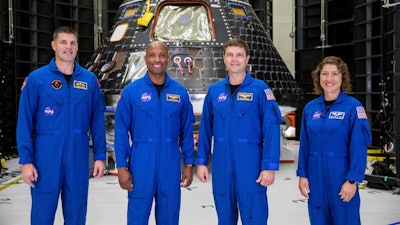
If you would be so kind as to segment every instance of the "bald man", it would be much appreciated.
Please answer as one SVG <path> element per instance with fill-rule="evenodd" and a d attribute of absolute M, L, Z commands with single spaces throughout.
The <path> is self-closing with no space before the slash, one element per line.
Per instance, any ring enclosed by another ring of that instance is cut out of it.
<path fill-rule="evenodd" d="M 194 162 L 193 124 L 195 120 L 191 103 L 186 89 L 180 84 L 170 78 L 166 71 L 170 59 L 167 46 L 163 42 L 156 41 L 149 44 L 146 49 L 145 60 L 148 70 L 144 77 L 129 84 L 122 90 L 120 99 L 118 103 L 115 118 L 115 150 L 118 172 L 118 177 L 121 188 L 127 190 L 129 199 L 128 203 L 127 218 L 128 225 L 141 224 L 147 224 L 151 210 L 153 201 L 155 199 L 155 215 L 157 224 L 178 225 L 179 221 L 180 201 L 180 187 L 187 187 L 191 184 L 193 177 L 192 166 Z M 184 160 L 184 169 L 181 173 L 181 154 Z"/>

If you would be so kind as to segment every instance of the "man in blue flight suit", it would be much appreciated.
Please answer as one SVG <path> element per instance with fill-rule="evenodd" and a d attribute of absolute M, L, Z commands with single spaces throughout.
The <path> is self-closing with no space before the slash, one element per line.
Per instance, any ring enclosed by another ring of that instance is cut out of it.
<path fill-rule="evenodd" d="M 98 81 L 95 75 L 81 67 L 75 60 L 78 48 L 77 34 L 72 28 L 63 26 L 56 29 L 53 35 L 52 47 L 55 52 L 55 56 L 48 65 L 42 67 L 30 73 L 23 84 L 20 98 L 17 129 L 17 141 L 23 181 L 32 187 L 31 192 L 32 199 L 31 220 L 31 225 L 53 225 L 60 193 L 62 202 L 65 225 L 85 225 L 87 205 L 89 170 L 89 131 L 92 138 L 93 145 L 94 167 L 93 176 L 97 178 L 102 176 L 105 170 L 106 147 L 104 114 L 105 108 L 104 98 Z"/>
<path fill-rule="evenodd" d="M 345 93 L 351 91 L 350 76 L 347 65 L 343 60 L 335 56 L 327 56 L 312 72 L 315 93 L 322 95 L 306 104 L 304 109 L 301 128 L 299 155 L 297 174 L 299 178 L 299 189 L 301 194 L 308 199 L 308 208 L 311 225 L 357 225 L 361 224 L 359 212 L 360 204 L 357 182 L 362 182 L 365 174 L 367 155 L 367 147 L 371 142 L 371 135 L 366 113 L 361 103 Z"/>
<path fill-rule="evenodd" d="M 211 145 L 213 140 L 212 164 L 213 188 L 214 199 L 218 216 L 218 225 L 236 225 L 238 220 L 238 210 L 243 225 L 258 224 L 266 224 L 268 217 L 267 187 L 273 184 L 275 177 L 275 170 L 279 170 L 280 150 L 280 124 L 282 120 L 280 111 L 272 91 L 265 82 L 251 77 L 250 73 L 245 70 L 250 57 L 250 51 L 248 45 L 241 39 L 235 38 L 228 41 L 224 47 L 224 62 L 228 71 L 226 79 L 211 85 L 206 96 L 203 108 L 198 144 L 197 165 L 197 175 L 202 182 L 210 181 L 207 165 L 211 152 Z"/>
<path fill-rule="evenodd" d="M 122 90 L 120 99 L 117 106 L 115 118 L 115 151 L 119 182 L 122 189 L 128 190 L 128 200 L 127 221 L 129 225 L 138 224 L 142 225 L 147 224 L 152 207 L 153 199 L 155 200 L 155 215 L 157 224 L 172 225 L 178 225 L 179 221 L 180 202 L 181 192 L 180 187 L 187 187 L 191 184 L 193 176 L 192 167 L 194 160 L 194 147 L 193 132 L 194 114 L 187 90 L 180 84 L 170 78 L 166 72 L 169 60 L 168 49 L 164 43 L 155 40 L 146 47 L 145 60 L 148 70 L 144 77 L 128 85 Z M 183 155 L 185 168 L 181 176 L 181 154 Z"/>

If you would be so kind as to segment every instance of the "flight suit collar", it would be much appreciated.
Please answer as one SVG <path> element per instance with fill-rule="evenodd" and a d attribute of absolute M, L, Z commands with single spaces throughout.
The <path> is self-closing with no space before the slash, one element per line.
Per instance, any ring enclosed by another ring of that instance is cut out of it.
<path fill-rule="evenodd" d="M 73 71 L 74 76 L 79 76 L 82 71 L 82 67 L 80 67 L 78 63 L 75 60 L 74 65 L 74 73 Z M 55 62 L 55 58 L 53 57 L 49 64 L 50 68 L 51 71 L 53 72 L 57 72 L 61 73 L 58 69 Z"/>
<path fill-rule="evenodd" d="M 240 86 L 243 87 L 241 86 L 245 86 L 251 83 L 253 78 L 251 76 L 249 72 L 247 71 L 246 70 L 246 74 L 245 78 Z M 227 86 L 231 85 L 229 83 L 229 75 L 226 75 L 225 79 L 224 80 L 224 84 Z"/>
<path fill-rule="evenodd" d="M 341 90 L 339 94 L 337 100 L 336 98 L 334 105 L 335 103 L 339 103 L 343 101 L 344 101 L 346 95 L 347 97 L 347 94 L 342 90 Z M 321 104 L 325 102 L 324 94 L 320 94 L 322 95 L 318 98 L 318 102 Z"/>
<path fill-rule="evenodd" d="M 154 85 L 150 78 L 148 74 L 148 72 L 146 72 L 144 76 L 144 80 L 147 85 Z M 166 77 L 164 87 L 168 87 L 170 85 L 171 79 L 166 71 L 166 75 L 165 73 Z"/>

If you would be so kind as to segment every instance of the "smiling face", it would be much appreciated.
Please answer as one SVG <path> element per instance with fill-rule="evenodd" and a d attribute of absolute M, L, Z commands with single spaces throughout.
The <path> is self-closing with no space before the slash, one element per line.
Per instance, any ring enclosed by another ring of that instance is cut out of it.
<path fill-rule="evenodd" d="M 65 33 L 61 32 L 62 33 L 58 33 L 57 38 L 52 41 L 51 44 L 52 47 L 55 52 L 55 55 L 56 61 L 63 62 L 74 62 L 75 59 L 77 54 L 78 49 L 78 45 L 77 36 L 73 34 L 69 33 Z"/>
<path fill-rule="evenodd" d="M 330 97 L 338 96 L 341 90 L 342 80 L 342 73 L 340 72 L 339 71 L 337 66 L 333 64 L 325 64 L 322 68 L 322 69 L 320 73 L 320 84 L 324 92 L 325 96 L 332 96 Z"/>
<path fill-rule="evenodd" d="M 246 67 L 248 63 L 250 56 L 245 54 L 247 53 L 246 52 L 244 48 L 237 46 L 228 46 L 225 50 L 224 58 L 224 62 L 226 67 L 229 74 L 244 74 L 245 76 Z"/>
<path fill-rule="evenodd" d="M 165 45 L 161 43 L 154 42 L 150 44 L 149 45 L 146 50 L 145 60 L 150 78 L 155 77 L 165 76 L 169 60 L 168 50 L 166 46 Z"/>

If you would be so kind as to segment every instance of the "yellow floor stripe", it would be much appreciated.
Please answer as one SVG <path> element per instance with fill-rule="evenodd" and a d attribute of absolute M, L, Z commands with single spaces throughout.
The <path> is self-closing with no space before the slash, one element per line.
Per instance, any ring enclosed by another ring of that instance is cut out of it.
<path fill-rule="evenodd" d="M 22 177 L 20 177 L 15 180 L 0 187 L 0 191 L 1 191 L 12 185 L 17 183 L 22 180 Z"/>

